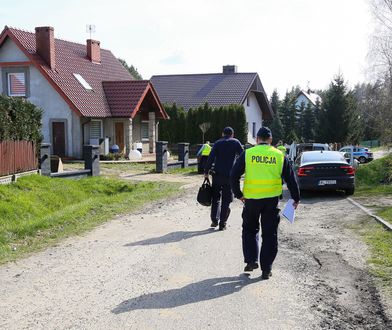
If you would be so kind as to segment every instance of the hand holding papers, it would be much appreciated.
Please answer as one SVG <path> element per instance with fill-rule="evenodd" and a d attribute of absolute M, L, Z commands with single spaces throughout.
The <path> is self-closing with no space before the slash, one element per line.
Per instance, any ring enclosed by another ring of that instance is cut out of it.
<path fill-rule="evenodd" d="M 285 206 L 284 210 L 283 210 L 282 214 L 290 223 L 294 223 L 295 215 L 294 201 L 293 199 L 289 199 Z"/>

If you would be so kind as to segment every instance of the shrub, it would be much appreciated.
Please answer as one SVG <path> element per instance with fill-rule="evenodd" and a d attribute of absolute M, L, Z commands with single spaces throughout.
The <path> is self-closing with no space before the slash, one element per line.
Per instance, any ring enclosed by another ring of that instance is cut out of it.
<path fill-rule="evenodd" d="M 23 140 L 32 141 L 37 145 L 41 142 L 42 138 L 41 131 L 41 126 L 42 110 L 23 98 L 17 97 L 9 97 L 0 95 L 0 141 L 7 140 Z"/>

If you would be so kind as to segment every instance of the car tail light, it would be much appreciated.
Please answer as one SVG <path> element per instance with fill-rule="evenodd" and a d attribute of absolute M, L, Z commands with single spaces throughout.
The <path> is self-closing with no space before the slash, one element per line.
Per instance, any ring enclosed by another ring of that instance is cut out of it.
<path fill-rule="evenodd" d="M 340 166 L 340 168 L 344 170 L 345 174 L 350 175 L 354 175 L 355 173 L 355 169 L 351 166 Z"/>
<path fill-rule="evenodd" d="M 308 175 L 310 171 L 314 169 L 314 167 L 311 167 L 307 166 L 309 167 L 303 167 L 299 168 L 297 174 L 298 172 L 298 176 L 306 176 Z"/>

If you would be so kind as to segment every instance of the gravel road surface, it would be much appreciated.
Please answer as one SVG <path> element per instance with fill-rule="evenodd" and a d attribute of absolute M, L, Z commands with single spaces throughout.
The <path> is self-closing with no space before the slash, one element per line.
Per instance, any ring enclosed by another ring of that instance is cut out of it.
<path fill-rule="evenodd" d="M 260 271 L 255 271 L 249 277 L 244 274 L 241 246 L 241 203 L 237 201 L 233 205 L 227 231 L 209 230 L 209 209 L 195 203 L 196 188 L 188 186 L 180 198 L 156 203 L 135 214 L 119 217 L 82 236 L 68 239 L 56 246 L 17 262 L 0 266 L 0 329 L 302 329 L 392 329 L 391 311 L 366 269 L 367 248 L 348 227 L 359 223 L 365 216 L 341 195 L 321 195 L 303 200 L 295 224 L 291 225 L 282 218 L 280 228 L 280 250 L 274 266 L 272 279 L 265 281 L 260 280 Z"/>

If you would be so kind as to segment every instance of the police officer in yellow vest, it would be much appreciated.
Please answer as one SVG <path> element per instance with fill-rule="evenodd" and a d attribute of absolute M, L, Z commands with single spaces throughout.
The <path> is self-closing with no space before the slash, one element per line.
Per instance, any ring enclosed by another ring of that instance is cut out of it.
<path fill-rule="evenodd" d="M 278 243 L 277 232 L 280 219 L 278 205 L 279 197 L 282 193 L 282 177 L 286 183 L 294 203 L 294 207 L 297 208 L 300 198 L 299 189 L 292 168 L 287 159 L 279 150 L 271 146 L 272 138 L 272 134 L 269 128 L 263 127 L 257 132 L 257 145 L 244 151 L 237 160 L 231 172 L 231 184 L 234 195 L 244 203 L 242 215 L 243 221 L 242 242 L 246 273 L 259 267 L 259 260 L 262 271 L 262 278 L 267 279 L 272 275 L 271 271 L 273 262 L 277 254 L 278 248 Z M 240 189 L 240 177 L 245 173 L 243 192 Z M 261 223 L 261 235 L 262 241 L 260 250 L 259 241 L 260 221 Z"/>
<path fill-rule="evenodd" d="M 281 151 L 284 156 L 285 156 L 287 151 L 285 147 L 282 145 L 280 145 L 276 147 L 277 149 Z"/>
<path fill-rule="evenodd" d="M 198 168 L 198 173 L 204 173 L 205 166 L 208 158 L 210 154 L 212 148 L 209 141 L 206 141 L 199 150 L 197 154 L 197 157 L 199 157 Z"/>

